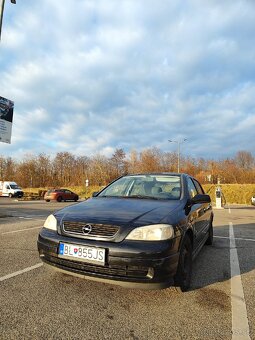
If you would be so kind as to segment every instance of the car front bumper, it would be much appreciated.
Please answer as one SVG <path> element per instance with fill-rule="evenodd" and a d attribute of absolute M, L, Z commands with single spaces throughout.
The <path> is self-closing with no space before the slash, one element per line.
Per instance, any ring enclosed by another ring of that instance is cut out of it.
<path fill-rule="evenodd" d="M 22 191 L 18 191 L 13 193 L 13 197 L 19 197 L 20 198 L 24 196 L 24 192 Z"/>
<path fill-rule="evenodd" d="M 40 258 L 46 264 L 57 270 L 76 276 L 87 279 L 109 283 L 131 288 L 146 289 L 162 289 L 173 285 L 173 278 L 177 270 L 179 255 L 178 248 L 180 239 L 175 239 L 165 242 L 147 242 L 146 249 L 140 248 L 137 242 L 127 241 L 119 243 L 105 242 L 100 242 L 89 240 L 84 240 L 62 236 L 53 231 L 42 228 L 39 235 L 37 244 Z M 107 255 L 105 265 L 99 265 L 73 260 L 58 257 L 59 242 L 71 243 L 96 247 L 105 247 Z"/>

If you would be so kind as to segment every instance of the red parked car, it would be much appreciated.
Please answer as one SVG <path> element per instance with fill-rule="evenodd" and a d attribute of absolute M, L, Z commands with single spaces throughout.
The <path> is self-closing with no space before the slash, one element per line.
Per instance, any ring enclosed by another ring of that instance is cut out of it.
<path fill-rule="evenodd" d="M 47 202 L 50 202 L 51 200 L 55 200 L 59 202 L 64 201 L 74 201 L 76 202 L 79 198 L 79 196 L 75 193 L 67 189 L 51 189 L 46 192 L 44 196 L 44 200 Z"/>

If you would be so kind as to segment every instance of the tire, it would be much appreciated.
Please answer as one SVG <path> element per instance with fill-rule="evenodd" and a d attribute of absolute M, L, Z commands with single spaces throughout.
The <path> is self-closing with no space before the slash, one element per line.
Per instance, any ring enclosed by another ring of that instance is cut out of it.
<path fill-rule="evenodd" d="M 8 195 L 10 199 L 11 197 L 12 199 L 13 195 L 11 193 Z"/>
<path fill-rule="evenodd" d="M 181 247 L 178 266 L 176 274 L 174 278 L 174 280 L 175 286 L 177 290 L 183 292 L 187 291 L 190 287 L 191 282 L 192 270 L 192 246 L 190 238 L 191 237 L 185 236 L 183 243 Z"/>
<path fill-rule="evenodd" d="M 62 197 L 60 195 L 57 199 L 58 202 L 61 202 L 62 201 Z"/>
<path fill-rule="evenodd" d="M 213 243 L 213 226 L 212 221 L 211 219 L 209 229 L 208 233 L 209 233 L 208 237 L 205 243 L 207 245 L 212 245 Z"/>
<path fill-rule="evenodd" d="M 50 202 L 50 200 L 48 199 L 44 200 L 47 202 Z"/>

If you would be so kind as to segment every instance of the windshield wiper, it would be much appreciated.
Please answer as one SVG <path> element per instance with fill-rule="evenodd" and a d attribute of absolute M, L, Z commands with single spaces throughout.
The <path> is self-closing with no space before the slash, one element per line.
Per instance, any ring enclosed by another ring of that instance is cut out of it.
<path fill-rule="evenodd" d="M 157 200 L 160 199 L 153 196 L 141 195 L 140 195 L 132 195 L 128 196 L 123 196 L 126 198 L 134 198 L 149 199 Z"/>
<path fill-rule="evenodd" d="M 122 196 L 108 195 L 99 195 L 95 197 L 105 197 L 103 198 L 107 197 L 111 198 L 115 197 L 119 198 L 117 197 L 122 197 Z"/>
<path fill-rule="evenodd" d="M 122 196 L 106 195 L 100 195 L 95 197 L 102 197 L 106 198 L 104 197 L 115 198 L 126 198 L 124 199 L 132 198 L 147 199 L 158 200 L 161 198 L 152 197 L 154 196 L 138 195 Z"/>

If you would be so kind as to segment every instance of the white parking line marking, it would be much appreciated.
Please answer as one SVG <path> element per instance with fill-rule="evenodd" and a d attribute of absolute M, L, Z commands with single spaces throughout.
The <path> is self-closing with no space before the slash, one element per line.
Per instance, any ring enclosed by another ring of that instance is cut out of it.
<path fill-rule="evenodd" d="M 40 215 L 29 215 L 27 216 L 15 216 L 13 217 L 17 217 L 21 219 L 42 219 L 38 217 L 43 217 L 45 220 L 47 217 L 48 216 Z"/>
<path fill-rule="evenodd" d="M 46 219 L 48 215 L 44 216 L 46 215 L 31 215 L 33 214 L 29 215 L 31 214 L 24 216 L 16 216 L 19 218 L 30 218 L 31 219 L 35 218 L 42 217 Z"/>
<path fill-rule="evenodd" d="M 236 240 L 249 241 L 255 242 L 255 239 L 241 238 L 239 238 L 235 237 L 234 239 Z M 230 239 L 230 237 L 219 236 L 215 236 L 214 234 L 214 238 L 217 238 Z"/>
<path fill-rule="evenodd" d="M 35 227 L 23 229 L 14 231 L 5 232 L 0 235 L 12 234 L 13 233 L 17 233 L 25 231 L 29 231 L 30 230 L 42 228 L 40 225 L 39 227 Z"/>
<path fill-rule="evenodd" d="M 7 275 L 2 277 L 0 277 L 0 282 L 7 280 L 14 277 L 25 273 L 38 268 L 42 266 L 43 264 L 44 263 L 39 263 L 35 265 L 24 269 Z"/>
<path fill-rule="evenodd" d="M 243 289 L 240 272 L 240 268 L 239 263 L 234 234 L 233 227 L 233 223 L 229 221 L 229 227 L 230 249 L 230 258 L 231 280 L 231 295 L 232 317 L 232 340 L 236 340 L 245 339 L 250 340 L 249 331 L 249 327 L 246 307 Z"/>

